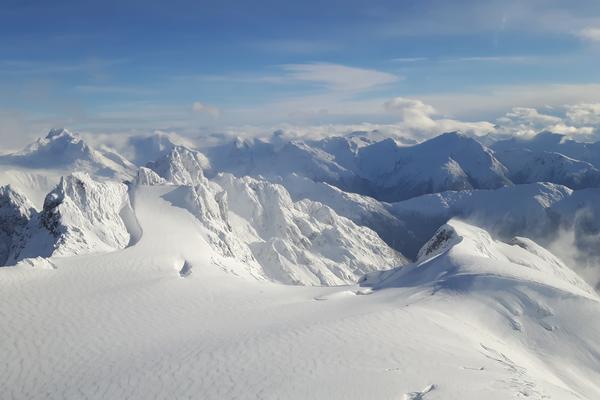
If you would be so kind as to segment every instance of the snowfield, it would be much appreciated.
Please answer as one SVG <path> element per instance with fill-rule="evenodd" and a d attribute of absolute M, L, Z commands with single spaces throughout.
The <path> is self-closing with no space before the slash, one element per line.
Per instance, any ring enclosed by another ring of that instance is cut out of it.
<path fill-rule="evenodd" d="M 385 143 L 386 152 L 411 162 L 386 166 L 397 172 L 419 170 L 419 181 L 428 180 L 426 166 L 431 164 L 436 189 L 461 186 L 464 190 L 428 194 L 389 204 L 360 193 L 349 193 L 332 183 L 338 177 L 348 184 L 358 183 L 353 165 L 379 142 L 351 136 L 341 139 L 261 148 L 270 158 L 231 165 L 231 169 L 256 168 L 293 156 L 307 171 L 284 169 L 276 177 L 221 169 L 214 155 L 257 157 L 255 145 L 238 142 L 232 147 L 213 148 L 206 154 L 163 137 L 130 140 L 136 165 L 95 149 L 64 130 L 57 130 L 16 155 L 5 156 L 0 191 L 0 279 L 0 398 L 5 399 L 376 399 L 422 400 L 451 399 L 600 399 L 600 297 L 595 289 L 548 249 L 540 241 L 584 209 L 594 215 L 598 189 L 577 190 L 552 183 L 513 184 L 507 176 L 515 176 L 491 150 L 460 135 L 449 134 L 438 140 L 468 144 L 448 163 L 447 155 L 433 150 L 427 163 L 414 158 L 428 146 L 399 149 Z M 398 174 L 388 178 L 395 192 L 401 185 Z M 466 171 L 485 166 L 474 181 Z M 36 158 L 56 161 L 40 169 Z M 551 156 L 543 160 L 558 160 L 562 169 L 566 158 Z M 325 165 L 328 179 L 315 178 Z M 409 259 L 397 250 L 410 249 Z"/>

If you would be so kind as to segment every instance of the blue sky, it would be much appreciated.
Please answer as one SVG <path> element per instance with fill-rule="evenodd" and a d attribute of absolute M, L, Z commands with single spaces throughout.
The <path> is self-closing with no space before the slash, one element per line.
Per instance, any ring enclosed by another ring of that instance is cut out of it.
<path fill-rule="evenodd" d="M 234 126 L 275 126 L 284 122 L 299 125 L 395 122 L 400 114 L 384 104 L 394 97 L 415 99 L 432 106 L 440 117 L 471 121 L 496 119 L 514 107 L 546 108 L 579 103 L 600 102 L 600 76 L 597 65 L 600 58 L 600 2 L 594 0 L 566 1 L 551 0 L 459 1 L 227 1 L 46 1 L 4 0 L 0 20 L 0 120 L 5 137 L 8 131 L 26 136 L 56 125 L 97 132 L 161 129 L 188 131 L 224 130 Z"/>

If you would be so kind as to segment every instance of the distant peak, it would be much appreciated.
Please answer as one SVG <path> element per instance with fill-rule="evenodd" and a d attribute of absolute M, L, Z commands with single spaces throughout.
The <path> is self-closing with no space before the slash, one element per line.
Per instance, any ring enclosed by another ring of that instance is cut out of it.
<path fill-rule="evenodd" d="M 556 133 L 549 131 L 542 131 L 533 137 L 533 140 L 539 141 L 543 141 L 549 143 L 555 143 L 557 144 L 563 141 L 563 140 L 566 136 L 564 134 Z"/>
<path fill-rule="evenodd" d="M 445 132 L 438 136 L 440 137 L 453 138 L 462 139 L 469 138 L 468 136 L 463 133 L 459 131 L 453 131 L 449 132 Z"/>
<path fill-rule="evenodd" d="M 64 128 L 54 128 L 49 131 L 49 132 L 46 137 L 46 139 L 50 140 L 54 140 L 58 138 L 74 138 L 77 136 L 68 130 Z"/>

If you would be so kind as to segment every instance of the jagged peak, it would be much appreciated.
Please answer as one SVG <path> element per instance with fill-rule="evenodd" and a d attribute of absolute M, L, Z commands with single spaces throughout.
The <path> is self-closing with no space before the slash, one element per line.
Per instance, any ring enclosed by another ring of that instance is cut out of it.
<path fill-rule="evenodd" d="M 434 257 L 446 251 L 462 240 L 454 226 L 453 227 L 455 220 L 452 220 L 441 226 L 435 233 L 420 249 L 417 256 L 417 263 Z"/>
<path fill-rule="evenodd" d="M 10 184 L 5 186 L 0 186 L 0 216 L 6 211 L 7 207 L 15 209 L 19 209 L 23 215 L 30 216 L 35 212 L 35 208 L 32 202 L 23 194 L 14 189 Z"/>
<path fill-rule="evenodd" d="M 206 156 L 198 151 L 194 150 L 182 145 L 176 145 L 167 153 L 156 161 L 148 163 L 146 167 L 151 169 L 161 177 L 174 184 L 181 185 L 196 185 L 204 182 L 205 179 L 203 171 L 208 168 L 210 168 L 210 164 Z"/>
<path fill-rule="evenodd" d="M 63 176 L 57 186 L 46 197 L 40 217 L 41 224 L 55 239 L 53 255 L 69 255 L 78 254 L 90 251 L 112 250 L 125 247 L 129 243 L 130 235 L 120 215 L 121 211 L 128 205 L 127 186 L 121 183 L 109 181 L 97 181 L 91 178 L 87 173 L 79 172 L 67 176 Z"/>
<path fill-rule="evenodd" d="M 145 186 L 149 186 L 158 185 L 166 183 L 165 179 L 159 176 L 156 172 L 149 168 L 144 167 L 140 167 L 136 176 L 134 183 L 137 185 Z"/>
<path fill-rule="evenodd" d="M 46 139 L 53 140 L 57 138 L 68 138 L 73 139 L 78 138 L 78 135 L 71 132 L 68 129 L 64 128 L 52 128 L 48 133 L 46 136 Z"/>

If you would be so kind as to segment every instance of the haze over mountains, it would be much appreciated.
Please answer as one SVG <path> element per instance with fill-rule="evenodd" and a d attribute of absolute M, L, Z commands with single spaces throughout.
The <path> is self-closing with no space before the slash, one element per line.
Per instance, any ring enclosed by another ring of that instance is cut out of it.
<path fill-rule="evenodd" d="M 406 393 L 405 398 L 515 398 L 594 398 L 600 394 L 600 343 L 600 299 L 595 289 L 600 280 L 598 241 L 600 229 L 600 157 L 596 157 L 596 144 L 580 143 L 546 131 L 532 138 L 482 142 L 455 131 L 415 144 L 404 144 L 376 133 L 360 132 L 317 140 L 235 140 L 195 149 L 160 134 L 128 138 L 122 154 L 106 146 L 94 146 L 65 129 L 54 129 L 21 151 L 0 157 L 0 252 L 3 325 L 20 334 L 2 332 L 11 339 L 0 346 L 3 355 L 20 360 L 19 375 L 11 361 L 0 365 L 4 386 L 22 389 L 34 398 L 43 392 L 54 398 L 75 396 L 63 378 L 74 363 L 83 373 L 74 372 L 86 397 L 121 396 L 126 390 L 120 379 L 139 380 L 147 373 L 163 377 L 143 390 L 150 396 L 163 392 L 214 398 L 242 396 L 248 386 L 267 393 L 267 397 L 304 398 L 297 385 L 322 379 L 344 386 L 336 391 L 316 390 L 329 398 L 346 398 L 368 393 L 381 397 Z M 18 355 L 12 345 L 39 340 L 42 332 L 54 328 L 52 302 L 60 302 L 76 319 L 68 336 L 83 352 L 71 356 L 67 346 L 42 338 L 40 346 L 60 363 L 38 365 L 49 378 L 40 385 L 25 378 L 40 356 L 34 349 Z M 131 344 L 139 339 L 138 352 L 158 351 L 160 355 L 122 361 L 119 378 L 108 370 L 91 378 L 89 351 L 101 355 L 101 366 L 111 365 L 118 353 L 111 343 Z M 315 353 L 288 347 L 292 336 L 314 349 Z M 185 384 L 187 374 L 165 372 L 175 370 L 196 371 L 203 376 Z M 103 334 L 79 340 L 71 337 L 98 329 Z M 251 373 L 239 371 L 238 356 L 255 370 Z M 112 317 L 127 329 L 105 319 L 107 310 L 114 310 Z M 159 334 L 140 339 L 152 326 Z M 292 385 L 274 385 L 284 375 Z M 244 379 L 243 384 L 227 385 L 229 379 Z M 347 376 L 370 377 L 348 383 Z M 107 382 L 104 392 L 98 390 L 97 381 Z M 212 365 L 221 373 L 208 372 L 206 365 Z M 241 320 L 239 309 L 253 318 Z"/>

